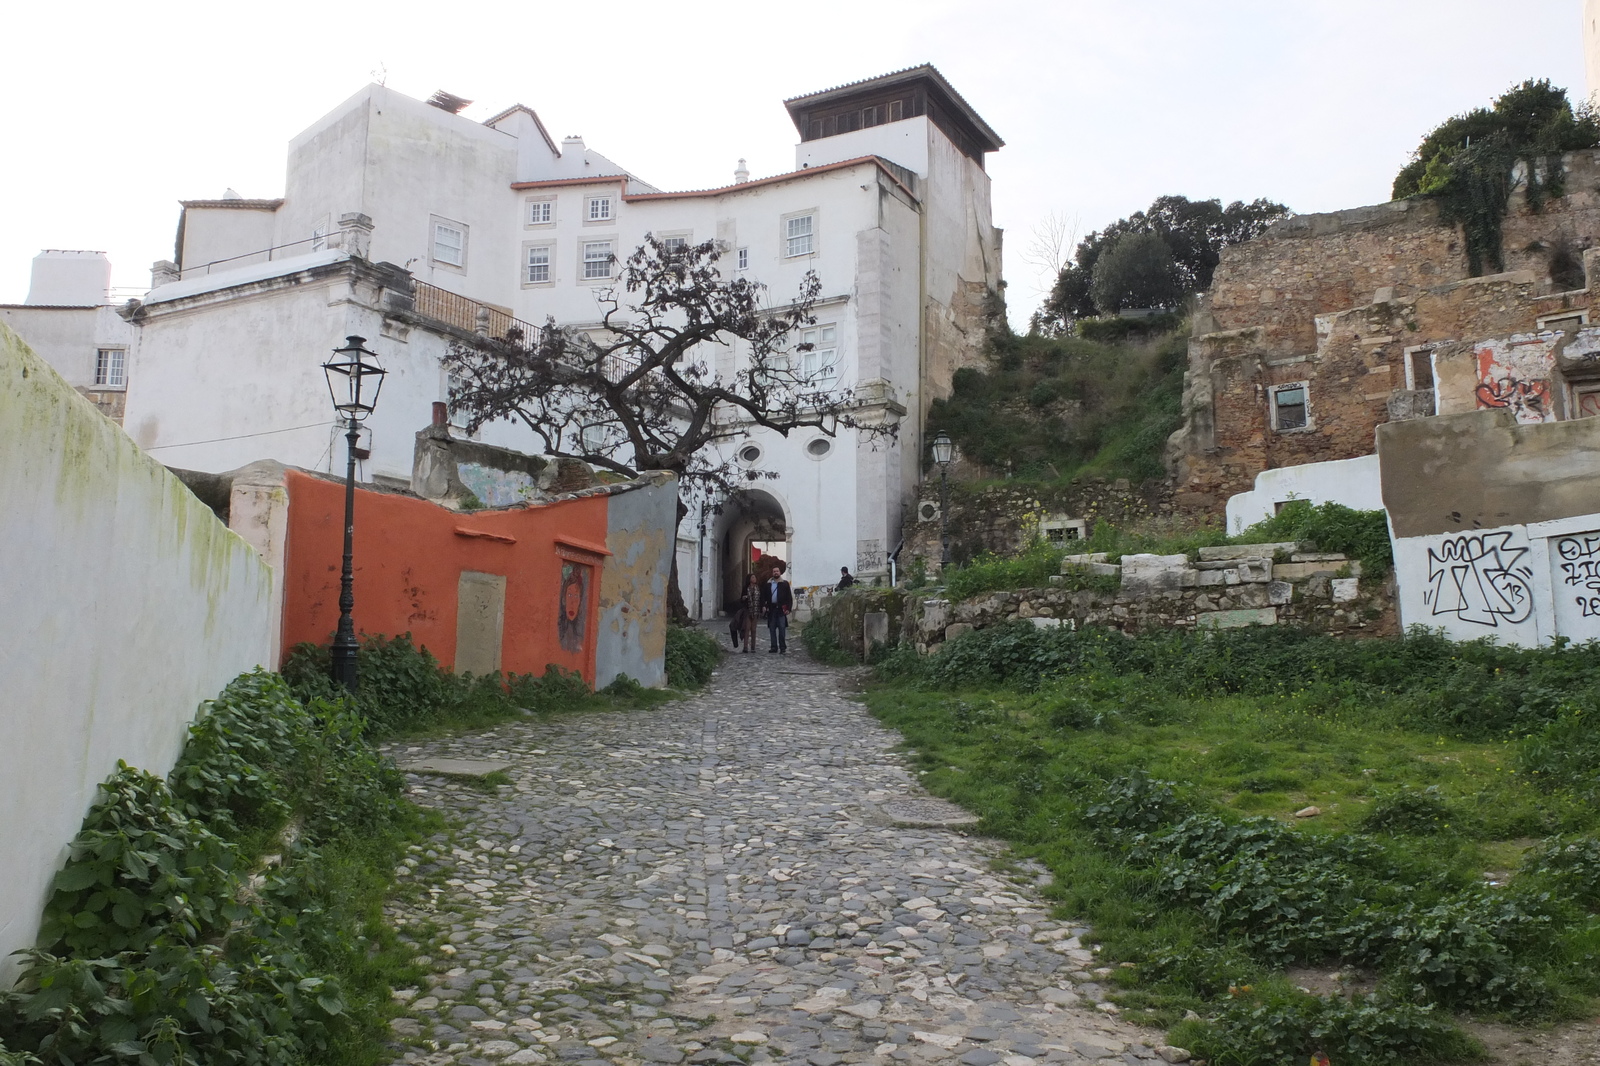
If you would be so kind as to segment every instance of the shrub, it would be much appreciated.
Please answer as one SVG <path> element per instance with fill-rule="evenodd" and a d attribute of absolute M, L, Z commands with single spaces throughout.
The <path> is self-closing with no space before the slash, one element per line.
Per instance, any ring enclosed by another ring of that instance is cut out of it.
<path fill-rule="evenodd" d="M 1193 1023 L 1171 1035 L 1219 1066 L 1277 1066 L 1308 1061 L 1313 1053 L 1323 1051 L 1339 1066 L 1373 1066 L 1396 1063 L 1411 1066 L 1472 1058 L 1476 1046 L 1433 1009 L 1386 996 L 1355 996 L 1348 1000 L 1317 997 L 1296 991 L 1273 988 L 1259 991 L 1238 989 L 1211 1024 Z"/>
<path fill-rule="evenodd" d="M 1360 824 L 1365 831 L 1411 835 L 1432 835 L 1447 829 L 1452 819 L 1452 812 L 1435 785 L 1417 789 L 1402 785 L 1399 789 L 1378 796 Z"/>
<path fill-rule="evenodd" d="M 677 688 L 688 689 L 701 687 L 709 681 L 722 655 L 722 649 L 716 640 L 699 628 L 674 626 L 669 626 L 667 630 L 665 667 L 669 684 Z"/>
<path fill-rule="evenodd" d="M 813 613 L 800 630 L 801 640 L 808 654 L 819 662 L 832 665 L 854 665 L 857 659 L 839 642 L 829 610 L 820 610 Z"/>
<path fill-rule="evenodd" d="M 1360 511 L 1332 502 L 1313 507 L 1308 501 L 1296 500 L 1285 504 L 1279 513 L 1244 530 L 1230 539 L 1236 543 L 1271 542 L 1298 540 L 1314 542 L 1320 551 L 1342 553 L 1361 562 L 1363 577 L 1383 577 L 1392 566 L 1392 549 L 1385 511 Z"/>
<path fill-rule="evenodd" d="M 336 1041 L 371 1017 L 350 1018 L 349 992 L 336 973 L 360 971 L 374 946 L 362 935 L 372 901 L 352 894 L 349 881 L 329 875 L 320 847 L 348 854 L 368 850 L 377 869 L 392 867 L 396 825 L 403 814 L 398 775 L 360 738 L 360 722 L 343 703 L 300 705 L 280 678 L 259 671 L 236 678 L 195 725 L 170 783 L 124 764 L 103 785 L 46 905 L 38 946 L 28 953 L 20 979 L 0 1006 L 0 1041 L 35 1050 L 51 1062 L 222 1062 L 279 1066 L 327 1060 Z M 271 834 L 290 818 L 298 818 L 302 832 L 282 847 L 282 863 L 247 884 L 253 853 L 243 845 L 247 828 Z"/>

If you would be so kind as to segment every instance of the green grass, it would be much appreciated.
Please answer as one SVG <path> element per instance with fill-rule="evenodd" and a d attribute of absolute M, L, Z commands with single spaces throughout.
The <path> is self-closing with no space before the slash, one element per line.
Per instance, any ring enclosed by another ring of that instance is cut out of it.
<path fill-rule="evenodd" d="M 917 666 L 902 652 L 865 697 L 874 713 L 905 736 L 926 787 L 982 815 L 982 828 L 1051 867 L 1052 893 L 1067 915 L 1090 920 L 1107 959 L 1136 963 L 1112 977 L 1125 1010 L 1137 1019 L 1172 1028 L 1192 1009 L 1204 1018 L 1172 1034 L 1215 1062 L 1249 1066 L 1307 1060 L 1315 1038 L 1337 1063 L 1453 1061 L 1471 1054 L 1471 1043 L 1446 1022 L 1454 1011 L 1490 1018 L 1556 1019 L 1588 1012 L 1600 987 L 1600 812 L 1600 738 L 1587 719 L 1600 675 L 1596 648 L 1525 652 L 1421 638 L 1350 643 L 1270 631 L 1214 637 L 1023 633 L 973 633 Z M 1373 973 L 1379 980 L 1376 1000 L 1316 1000 L 1296 991 L 1283 975 L 1289 964 Z M 1297 820 L 1295 812 L 1314 805 L 1321 814 Z"/>

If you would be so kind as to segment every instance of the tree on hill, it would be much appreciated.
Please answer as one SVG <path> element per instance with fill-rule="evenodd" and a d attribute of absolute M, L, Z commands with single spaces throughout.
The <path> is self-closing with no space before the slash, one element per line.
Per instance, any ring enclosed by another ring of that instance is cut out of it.
<path fill-rule="evenodd" d="M 682 495 L 696 496 L 712 504 L 735 493 L 749 480 L 774 473 L 742 469 L 718 446 L 760 426 L 783 435 L 807 427 L 831 436 L 848 427 L 873 435 L 893 433 L 893 427 L 859 421 L 853 388 L 832 385 L 808 364 L 814 345 L 793 341 L 816 322 L 811 310 L 821 287 L 815 272 L 807 273 L 792 304 L 774 309 L 764 305 L 765 286 L 742 277 L 726 280 L 715 266 L 721 255 L 714 240 L 690 248 L 670 248 L 651 235 L 623 264 L 617 287 L 598 294 L 603 314 L 598 328 L 559 327 L 553 319 L 536 335 L 453 343 L 443 362 L 452 378 L 450 406 L 465 416 L 469 433 L 494 420 L 516 421 L 532 431 L 545 455 L 579 460 L 628 478 L 649 471 L 670 471 L 680 479 L 679 521 L 688 511 Z M 719 347 L 734 347 L 740 354 L 739 367 L 726 378 L 715 370 L 711 355 Z M 675 616 L 684 617 L 675 564 L 668 587 Z"/>
<path fill-rule="evenodd" d="M 1286 206 L 1261 198 L 1247 204 L 1239 200 L 1225 207 L 1217 199 L 1194 201 L 1182 196 L 1172 195 L 1157 198 L 1146 211 L 1137 212 L 1085 237 L 1078 245 L 1072 262 L 1060 272 L 1053 290 L 1033 319 L 1033 329 L 1046 333 L 1065 333 L 1075 319 L 1094 316 L 1099 310 L 1092 291 L 1097 261 L 1125 237 L 1136 234 L 1154 234 L 1165 244 L 1172 260 L 1178 296 L 1162 306 L 1171 306 L 1184 297 L 1207 289 L 1223 248 L 1258 236 L 1270 223 L 1291 213 Z"/>
<path fill-rule="evenodd" d="M 1600 120 L 1587 108 L 1573 109 L 1565 90 L 1553 86 L 1548 80 L 1528 80 L 1498 97 L 1491 108 L 1478 108 L 1447 120 L 1425 136 L 1412 158 L 1394 179 L 1392 194 L 1395 199 L 1421 195 L 1439 198 L 1443 223 L 1462 225 L 1470 273 L 1475 276 L 1504 269 L 1500 228 L 1515 184 L 1513 178 L 1520 161 L 1529 206 L 1537 211 L 1547 197 L 1562 195 L 1561 153 L 1600 145 Z"/>
<path fill-rule="evenodd" d="M 1090 283 L 1090 298 L 1100 314 L 1113 314 L 1128 308 L 1171 308 L 1185 296 L 1175 260 L 1167 242 L 1154 232 L 1124 234 L 1097 258 Z"/>

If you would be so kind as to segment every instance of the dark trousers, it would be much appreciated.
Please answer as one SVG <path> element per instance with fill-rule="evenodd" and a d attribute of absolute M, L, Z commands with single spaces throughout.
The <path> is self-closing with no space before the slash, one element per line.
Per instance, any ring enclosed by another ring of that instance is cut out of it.
<path fill-rule="evenodd" d="M 782 609 L 774 607 L 769 609 L 767 618 L 772 650 L 786 650 L 786 637 L 788 625 L 788 615 Z"/>

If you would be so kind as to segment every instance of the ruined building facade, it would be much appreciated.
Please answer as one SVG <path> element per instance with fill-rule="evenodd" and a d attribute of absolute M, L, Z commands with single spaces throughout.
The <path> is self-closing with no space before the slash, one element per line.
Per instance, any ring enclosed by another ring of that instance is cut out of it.
<path fill-rule="evenodd" d="M 1522 422 L 1562 420 L 1600 414 L 1600 334 L 1587 330 L 1600 280 L 1600 236 L 1600 152 L 1584 150 L 1564 157 L 1564 194 L 1532 210 L 1518 185 L 1503 225 L 1504 273 L 1471 278 L 1460 228 L 1440 223 L 1437 203 L 1423 198 L 1283 220 L 1256 240 L 1227 249 L 1194 320 L 1184 398 L 1184 424 L 1170 440 L 1168 457 L 1182 506 L 1217 513 L 1229 496 L 1249 491 L 1262 471 L 1372 455 L 1376 428 L 1389 421 L 1483 409 L 1511 409 Z"/>

